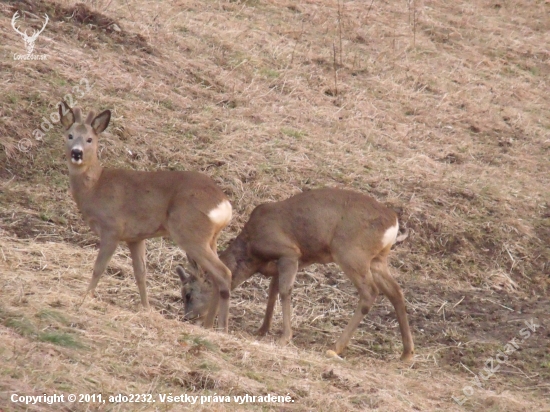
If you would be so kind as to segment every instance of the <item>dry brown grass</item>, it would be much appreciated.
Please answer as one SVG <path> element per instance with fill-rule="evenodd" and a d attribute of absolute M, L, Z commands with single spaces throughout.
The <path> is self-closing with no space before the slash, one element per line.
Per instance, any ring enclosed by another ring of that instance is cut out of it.
<path fill-rule="evenodd" d="M 475 371 L 521 328 L 516 320 L 538 315 L 543 329 L 528 342 L 509 369 L 491 378 L 489 388 L 477 390 L 465 408 L 491 410 L 544 410 L 550 376 L 550 351 L 544 314 L 550 306 L 546 297 L 550 280 L 550 137 L 550 52 L 549 2 L 416 1 L 416 34 L 405 2 L 340 2 L 340 20 L 337 2 L 262 0 L 206 2 L 178 1 L 90 1 L 82 3 L 37 1 L 0 3 L 2 46 L 0 57 L 0 252 L 0 409 L 19 409 L 6 401 L 8 391 L 81 393 L 181 392 L 230 394 L 291 393 L 296 403 L 271 408 L 287 410 L 460 410 L 450 397 L 457 396 L 472 377 L 461 365 Z M 401 345 L 391 307 L 384 301 L 376 305 L 340 362 L 325 359 L 321 354 L 338 335 L 355 307 L 355 292 L 335 267 L 312 267 L 299 277 L 295 290 L 294 343 L 290 348 L 275 347 L 272 336 L 256 344 L 252 333 L 262 320 L 267 282 L 256 277 L 233 295 L 230 325 L 233 334 L 225 336 L 180 322 L 181 311 L 174 266 L 184 260 L 183 253 L 169 241 L 155 240 L 148 242 L 148 286 L 154 313 L 140 313 L 127 250 L 120 248 L 98 288 L 100 298 L 76 307 L 89 279 L 97 240 L 85 227 L 67 190 L 68 183 L 59 130 L 55 127 L 39 142 L 31 134 L 83 77 L 94 86 L 78 103 L 86 109 L 112 108 L 114 116 L 101 144 L 101 162 L 112 167 L 201 170 L 214 178 L 233 201 L 236 217 L 221 238 L 221 247 L 235 235 L 258 203 L 285 198 L 303 189 L 324 186 L 345 186 L 369 193 L 396 209 L 412 234 L 409 240 L 395 249 L 391 262 L 407 297 L 419 356 L 412 368 L 396 362 Z M 46 11 L 51 21 L 37 41 L 36 53 L 49 55 L 47 62 L 13 61 L 12 53 L 23 53 L 23 41 L 9 26 L 15 9 L 27 11 L 21 25 L 32 25 Z M 334 91 L 334 43 L 336 47 L 338 96 Z M 129 410 L 128 405 L 107 405 L 105 410 Z M 61 340 L 47 341 L 50 331 Z M 218 410 L 239 408 L 227 404 Z"/>

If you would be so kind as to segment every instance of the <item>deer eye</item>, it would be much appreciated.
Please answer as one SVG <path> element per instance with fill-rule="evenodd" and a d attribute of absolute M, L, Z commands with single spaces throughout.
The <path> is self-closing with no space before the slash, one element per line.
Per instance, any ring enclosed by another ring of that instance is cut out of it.
<path fill-rule="evenodd" d="M 69 140 L 72 140 L 73 139 L 73 135 L 71 134 L 69 134 L 68 137 Z"/>
<path fill-rule="evenodd" d="M 187 293 L 185 296 L 185 301 L 188 302 L 191 300 L 191 293 Z"/>
<path fill-rule="evenodd" d="M 87 141 L 87 143 L 92 143 L 92 138 L 88 138 Z"/>

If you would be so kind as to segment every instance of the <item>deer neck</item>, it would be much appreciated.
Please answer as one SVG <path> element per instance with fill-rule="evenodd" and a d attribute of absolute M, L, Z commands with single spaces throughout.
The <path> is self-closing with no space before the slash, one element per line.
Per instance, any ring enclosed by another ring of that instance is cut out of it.
<path fill-rule="evenodd" d="M 260 265 L 249 253 L 246 241 L 244 241 L 239 235 L 228 247 L 227 249 L 220 254 L 220 258 L 223 262 L 233 274 L 231 289 L 234 289 L 257 272 Z"/>
<path fill-rule="evenodd" d="M 96 158 L 95 160 L 88 165 L 80 167 L 76 166 L 69 162 L 69 178 L 71 193 L 77 204 L 80 210 L 82 204 L 93 194 L 97 185 L 103 169 Z"/>

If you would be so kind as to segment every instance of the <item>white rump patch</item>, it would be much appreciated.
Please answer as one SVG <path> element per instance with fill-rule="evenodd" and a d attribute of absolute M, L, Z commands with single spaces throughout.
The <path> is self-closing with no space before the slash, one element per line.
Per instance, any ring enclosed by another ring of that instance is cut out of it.
<path fill-rule="evenodd" d="M 227 225 L 231 219 L 232 215 L 232 207 L 228 200 L 223 200 L 217 207 L 213 209 L 208 213 L 208 217 L 209 217 L 211 221 L 219 225 Z"/>
<path fill-rule="evenodd" d="M 383 248 L 387 247 L 388 245 L 392 245 L 395 243 L 399 229 L 399 225 L 397 219 L 395 225 L 391 227 L 386 230 L 383 236 L 382 241 Z"/>

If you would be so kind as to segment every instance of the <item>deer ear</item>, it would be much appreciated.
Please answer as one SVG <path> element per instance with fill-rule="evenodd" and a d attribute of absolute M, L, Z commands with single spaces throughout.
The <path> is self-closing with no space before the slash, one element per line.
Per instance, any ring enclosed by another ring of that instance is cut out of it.
<path fill-rule="evenodd" d="M 105 110 L 98 115 L 92 120 L 91 125 L 94 130 L 96 134 L 100 134 L 102 132 L 107 128 L 110 121 L 111 114 L 110 110 Z"/>
<path fill-rule="evenodd" d="M 176 271 L 183 285 L 191 281 L 196 278 L 192 275 L 188 275 L 183 268 L 183 267 L 178 265 L 176 268 Z"/>
<path fill-rule="evenodd" d="M 67 104 L 66 102 L 62 101 L 59 105 L 59 109 L 60 121 L 63 126 L 67 129 L 68 129 L 74 124 L 75 120 L 75 116 L 72 110 Z"/>

